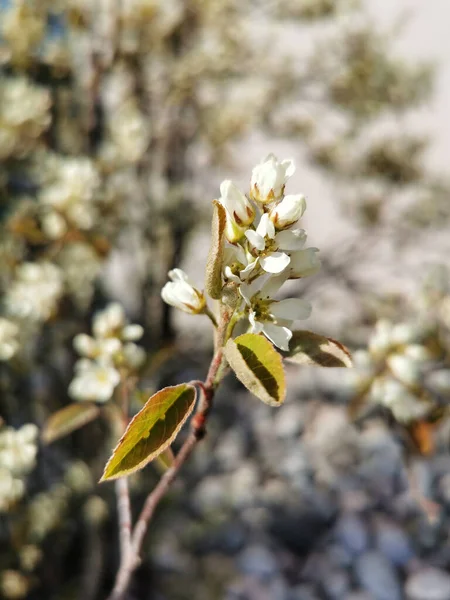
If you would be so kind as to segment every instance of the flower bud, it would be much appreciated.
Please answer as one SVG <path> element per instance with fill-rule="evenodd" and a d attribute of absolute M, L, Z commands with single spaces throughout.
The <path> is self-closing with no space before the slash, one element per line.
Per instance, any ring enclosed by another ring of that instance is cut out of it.
<path fill-rule="evenodd" d="M 270 211 L 269 216 L 277 230 L 284 229 L 292 225 L 302 216 L 306 209 L 306 200 L 304 196 L 300 194 L 296 195 L 286 195 L 283 200 Z"/>
<path fill-rule="evenodd" d="M 220 201 L 234 221 L 241 227 L 243 227 L 251 224 L 255 217 L 255 209 L 244 194 L 229 180 L 224 180 L 220 186 L 221 196 Z"/>
<path fill-rule="evenodd" d="M 161 292 L 161 296 L 165 302 L 187 313 L 196 314 L 203 312 L 206 305 L 206 300 L 202 292 L 193 287 L 190 283 L 186 274 L 180 269 L 174 269 L 169 272 L 169 277 L 172 281 L 165 284 Z"/>
<path fill-rule="evenodd" d="M 280 163 L 274 155 L 270 154 L 264 161 L 255 167 L 252 172 L 251 185 L 251 198 L 254 200 L 263 204 L 278 200 L 282 197 L 287 179 L 295 172 L 295 166 L 292 160 L 285 160 Z"/>
<path fill-rule="evenodd" d="M 226 210 L 226 219 L 225 236 L 228 242 L 234 244 L 241 240 L 245 233 L 246 229 L 239 226 L 230 213 Z"/>

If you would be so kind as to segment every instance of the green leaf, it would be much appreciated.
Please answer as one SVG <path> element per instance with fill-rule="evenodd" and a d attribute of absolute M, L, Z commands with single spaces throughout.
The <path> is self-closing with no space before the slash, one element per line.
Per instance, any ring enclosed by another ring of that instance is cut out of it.
<path fill-rule="evenodd" d="M 167 387 L 154 394 L 130 422 L 127 428 L 112 454 L 105 468 L 101 481 L 115 479 L 132 473 L 142 468 L 168 448 L 175 438 L 188 417 L 194 408 L 196 397 L 195 387 L 187 384 L 183 384 L 175 386 Z"/>
<path fill-rule="evenodd" d="M 67 435 L 77 429 L 94 420 L 100 414 L 100 408 L 93 403 L 87 402 L 70 404 L 51 415 L 46 424 L 42 433 L 42 439 L 45 444 L 49 444 L 58 439 Z"/>
<path fill-rule="evenodd" d="M 225 347 L 225 355 L 229 364 L 238 378 L 248 390 L 264 402 L 272 406 L 278 406 L 282 404 L 285 398 L 286 390 L 284 371 L 281 356 L 263 335 L 247 333 L 228 341 Z"/>
<path fill-rule="evenodd" d="M 207 260 L 205 280 L 205 289 L 211 298 L 216 299 L 220 299 L 223 285 L 222 280 L 223 252 L 224 244 L 224 234 L 226 223 L 226 213 L 225 209 L 219 201 L 213 199 L 214 213 L 213 211 L 211 244 Z"/>
<path fill-rule="evenodd" d="M 166 471 L 167 470 L 173 465 L 175 458 L 175 457 L 172 450 L 169 446 L 157 457 L 157 461 L 162 471 Z"/>
<path fill-rule="evenodd" d="M 282 351 L 282 355 L 290 362 L 302 365 L 308 365 L 326 367 L 352 367 L 352 362 L 351 355 L 348 349 L 338 341 L 309 331 L 304 330 L 302 331 L 294 331 L 289 345 L 290 351 Z"/>

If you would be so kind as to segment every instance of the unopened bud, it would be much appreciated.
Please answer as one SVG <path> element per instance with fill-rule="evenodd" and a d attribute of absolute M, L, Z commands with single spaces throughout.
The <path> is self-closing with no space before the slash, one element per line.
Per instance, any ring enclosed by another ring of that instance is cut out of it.
<path fill-rule="evenodd" d="M 220 201 L 234 221 L 241 227 L 243 227 L 251 224 L 255 217 L 255 209 L 245 195 L 229 180 L 224 180 L 220 186 L 221 196 Z"/>
<path fill-rule="evenodd" d="M 165 284 L 161 292 L 161 296 L 165 302 L 187 313 L 196 314 L 203 312 L 206 305 L 206 300 L 203 293 L 192 286 L 186 274 L 180 269 L 174 269 L 169 272 L 169 277 L 172 281 Z"/>
<path fill-rule="evenodd" d="M 300 194 L 296 195 L 288 195 L 277 205 L 273 208 L 269 214 L 270 219 L 278 230 L 287 228 L 297 222 L 298 219 L 302 216 L 306 209 L 306 201 L 304 196 Z"/>
<path fill-rule="evenodd" d="M 295 166 L 292 160 L 285 160 L 281 162 L 271 153 L 264 161 L 255 167 L 252 172 L 251 185 L 251 198 L 260 203 L 264 204 L 278 200 L 283 196 L 285 184 L 295 171 Z"/>

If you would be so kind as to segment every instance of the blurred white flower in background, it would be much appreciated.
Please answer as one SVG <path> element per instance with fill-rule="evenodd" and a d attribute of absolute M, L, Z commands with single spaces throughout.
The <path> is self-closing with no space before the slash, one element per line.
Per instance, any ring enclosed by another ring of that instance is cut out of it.
<path fill-rule="evenodd" d="M 55 217 L 50 217 L 53 212 L 66 222 L 66 227 L 71 226 L 81 230 L 91 230 L 98 218 L 97 207 L 95 201 L 95 197 L 100 185 L 100 177 L 96 168 L 90 159 L 83 157 L 81 158 L 68 158 L 52 161 L 51 175 L 39 194 L 39 202 L 53 211 L 46 214 L 47 226 L 52 234 L 56 234 Z M 48 223 L 48 218 L 54 218 L 52 222 Z M 62 229 L 62 224 L 57 226 Z"/>
<path fill-rule="evenodd" d="M 16 156 L 20 157 L 26 154 L 34 147 L 43 131 L 49 127 L 51 120 L 50 110 L 51 104 L 50 94 L 48 90 L 33 84 L 26 77 L 7 77 L 0 80 L 0 159 Z M 22 36 L 22 32 L 17 35 Z"/>
<path fill-rule="evenodd" d="M 19 335 L 19 328 L 17 324 L 7 319 L 0 317 L 0 360 L 6 361 L 13 357 L 17 352 L 20 346 L 18 337 Z"/>
<path fill-rule="evenodd" d="M 115 389 L 121 379 L 120 369 L 133 372 L 139 369 L 146 361 L 146 351 L 135 343 L 144 335 L 144 329 L 138 324 L 131 324 L 127 323 L 125 312 L 121 305 L 114 302 L 95 314 L 92 323 L 93 336 L 82 333 L 74 337 L 73 344 L 74 348 L 83 358 L 76 363 L 75 368 L 76 374 L 69 386 L 68 393 L 75 400 L 105 402 L 112 398 Z"/>
<path fill-rule="evenodd" d="M 24 477 L 34 468 L 36 461 L 38 428 L 33 424 L 26 424 L 17 430 L 10 427 L 4 427 L 0 429 L 0 512 L 6 511 L 19 500 L 21 499 L 25 491 L 25 484 Z"/>
<path fill-rule="evenodd" d="M 7 314 L 15 317 L 39 321 L 47 321 L 56 311 L 58 303 L 64 291 L 62 271 L 55 264 L 45 261 L 33 263 L 26 262 L 19 265 L 16 272 L 16 277 L 5 295 L 5 305 Z"/>
<path fill-rule="evenodd" d="M 112 366 L 92 361 L 88 359 L 81 359 L 76 363 L 75 368 L 76 374 L 69 386 L 68 393 L 74 400 L 83 401 L 92 401 L 105 402 L 112 398 L 114 390 L 120 381 L 120 372 Z"/>

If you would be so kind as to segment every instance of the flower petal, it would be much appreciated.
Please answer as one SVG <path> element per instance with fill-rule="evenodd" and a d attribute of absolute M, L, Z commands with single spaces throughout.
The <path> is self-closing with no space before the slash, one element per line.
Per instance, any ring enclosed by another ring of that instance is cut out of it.
<path fill-rule="evenodd" d="M 290 274 L 286 271 L 281 274 L 269 277 L 266 276 L 264 283 L 260 286 L 259 296 L 264 299 L 264 298 L 268 299 L 273 298 L 278 291 L 287 280 Z"/>
<path fill-rule="evenodd" d="M 290 298 L 277 302 L 273 302 L 270 308 L 271 312 L 276 318 L 293 320 L 291 321 L 306 319 L 310 316 L 312 308 L 310 303 L 305 300 L 296 298 Z"/>
<path fill-rule="evenodd" d="M 284 168 L 285 172 L 285 176 L 286 178 L 290 178 L 294 173 L 296 169 L 293 159 L 286 159 L 281 162 L 281 164 Z"/>
<path fill-rule="evenodd" d="M 290 261 L 290 257 L 286 253 L 282 252 L 273 252 L 262 258 L 261 257 L 260 262 L 261 266 L 266 272 L 276 274 L 280 273 L 289 265 Z"/>
<path fill-rule="evenodd" d="M 249 315 L 249 320 L 251 327 L 251 333 L 255 333 L 257 334 L 262 332 L 263 330 L 263 323 L 260 323 L 262 322 L 256 320 L 255 314 L 252 310 Z"/>
<path fill-rule="evenodd" d="M 272 240 L 275 236 L 275 227 L 269 217 L 269 213 L 264 213 L 261 217 L 260 221 L 256 230 L 256 233 L 260 235 L 263 238 L 268 237 Z"/>
<path fill-rule="evenodd" d="M 279 249 L 286 251 L 297 251 L 302 249 L 305 243 L 306 239 L 306 234 L 305 230 L 301 229 L 297 229 L 293 230 L 286 230 L 278 232 L 275 237 L 275 241 Z"/>
<path fill-rule="evenodd" d="M 281 327 L 266 321 L 263 325 L 263 332 L 266 336 L 274 345 L 283 350 L 289 350 L 289 342 L 293 335 L 290 329 L 286 327 Z"/>
<path fill-rule="evenodd" d="M 245 232 L 245 236 L 253 247 L 260 251 L 263 251 L 265 247 L 265 243 L 264 236 L 260 235 L 260 233 L 256 231 L 252 230 L 248 230 Z"/>

